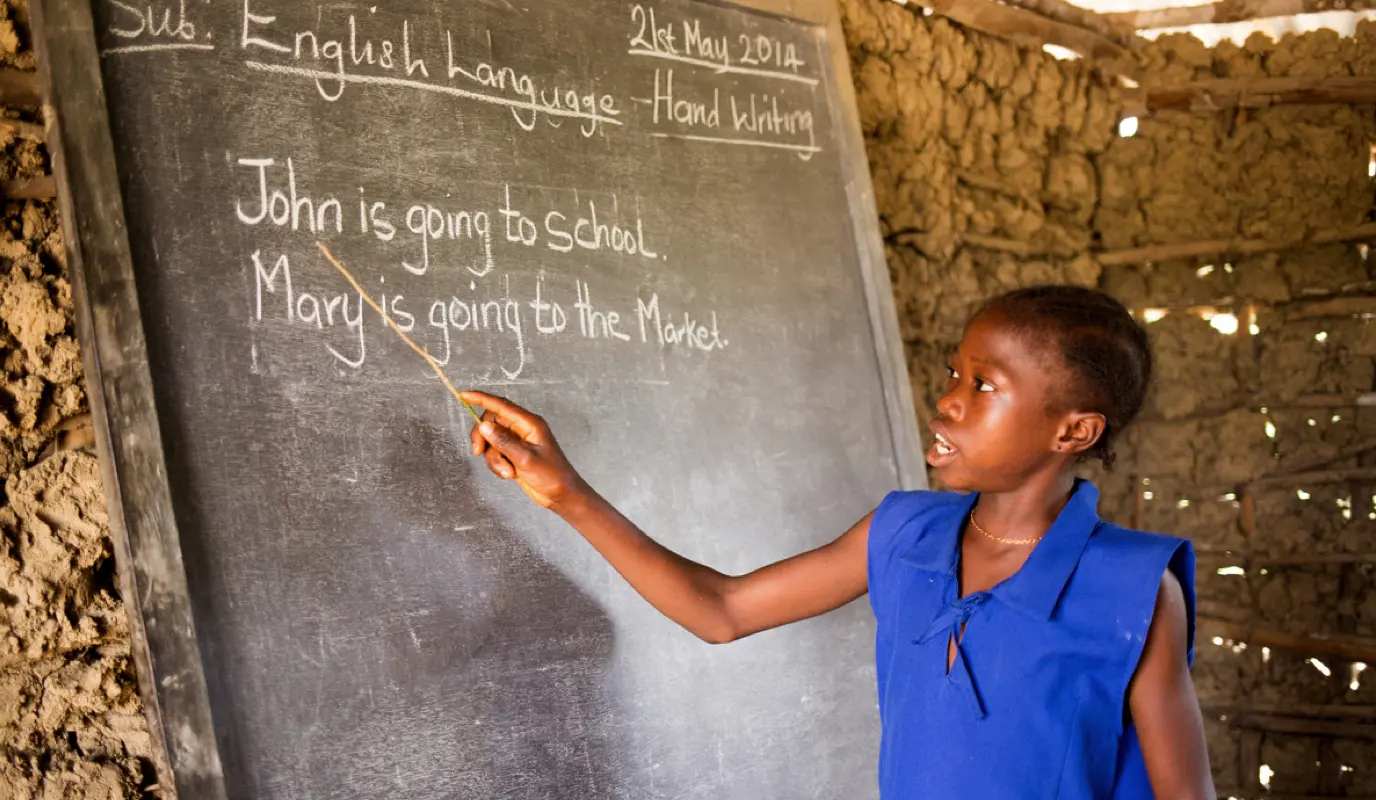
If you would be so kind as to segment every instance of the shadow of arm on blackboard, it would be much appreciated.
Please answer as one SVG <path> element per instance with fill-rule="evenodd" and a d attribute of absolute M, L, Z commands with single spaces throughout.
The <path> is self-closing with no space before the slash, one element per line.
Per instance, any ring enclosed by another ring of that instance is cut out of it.
<path fill-rule="evenodd" d="M 615 630 L 605 612 L 510 526 L 502 510 L 480 504 L 472 487 L 487 476 L 467 454 L 465 431 L 398 414 L 371 435 L 341 433 L 323 453 L 365 445 L 371 465 L 357 483 L 343 483 L 315 466 L 291 432 L 268 445 L 275 463 L 306 464 L 302 471 L 251 483 L 258 502 L 244 498 L 244 514 L 261 528 L 251 549 L 237 555 L 256 566 L 253 587 L 226 582 L 226 565 L 212 563 L 194 534 L 186 542 L 188 578 L 199 589 L 198 630 L 230 798 L 338 797 L 352 800 L 533 797 L 579 800 L 618 796 L 624 716 L 611 673 Z M 176 498 L 178 524 L 192 534 L 210 523 L 188 493 Z M 188 464 L 169 451 L 171 473 L 196 484 Z"/>
<path fill-rule="evenodd" d="M 486 597 L 456 610 L 455 640 L 442 647 L 448 680 L 457 684 L 454 702 L 464 707 L 463 716 L 482 722 L 459 732 L 462 756 L 476 773 L 474 782 L 501 796 L 533 796 L 584 799 L 611 795 L 617 758 L 617 702 L 611 668 L 615 629 L 603 609 L 505 523 L 503 510 L 485 505 L 471 486 L 488 478 L 485 468 L 468 454 L 466 428 L 441 429 L 419 419 L 403 422 L 384 460 L 384 467 L 399 477 L 427 474 L 446 489 L 418 499 L 399 523 L 419 527 L 456 519 L 471 521 L 473 527 L 452 533 L 453 546 L 462 552 L 467 573 L 451 577 L 482 588 Z M 513 491 L 511 503 L 525 505 L 525 498 Z"/>

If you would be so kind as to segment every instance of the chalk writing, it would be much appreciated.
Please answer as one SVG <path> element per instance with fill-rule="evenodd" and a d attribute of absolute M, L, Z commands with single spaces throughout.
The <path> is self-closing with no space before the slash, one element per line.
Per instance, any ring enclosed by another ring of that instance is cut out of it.
<path fill-rule="evenodd" d="M 652 294 L 649 301 L 638 299 L 636 312 L 640 328 L 641 342 L 648 342 L 654 339 L 661 345 L 682 344 L 690 348 L 708 352 L 726 347 L 728 343 L 720 334 L 715 311 L 710 312 L 711 327 L 702 324 L 686 311 L 682 314 L 682 325 L 676 324 L 673 319 L 667 322 L 661 312 L 658 294 Z M 648 331 L 653 331 L 652 337 Z"/>
<path fill-rule="evenodd" d="M 408 210 L 406 216 L 406 227 L 412 234 L 416 234 L 420 243 L 420 259 L 414 263 L 403 258 L 402 266 L 415 275 L 424 275 L 430 267 L 430 241 L 453 241 L 468 240 L 474 243 L 478 251 L 475 259 L 470 259 L 463 266 L 475 276 L 485 276 L 493 270 L 491 222 L 489 214 L 483 210 L 457 210 L 441 209 L 429 204 L 414 204 Z"/>
<path fill-rule="evenodd" d="M 696 19 L 681 20 L 677 26 L 672 21 L 661 21 L 655 9 L 636 4 L 629 7 L 633 32 L 629 38 L 627 54 L 675 61 L 707 68 L 718 74 L 733 73 L 796 82 L 812 86 L 817 85 L 817 78 L 798 73 L 807 64 L 799 57 L 797 46 L 766 35 L 738 34 L 734 41 L 728 35 L 705 33 L 701 21 Z"/>
<path fill-rule="evenodd" d="M 357 340 L 356 355 L 350 358 L 330 343 L 325 345 L 328 352 L 346 365 L 356 368 L 363 366 L 367 352 L 362 313 L 363 302 L 360 295 L 354 305 L 354 314 L 349 313 L 349 297 L 345 294 L 302 291 L 293 284 L 289 255 L 282 254 L 272 261 L 272 268 L 267 268 L 261 251 L 256 250 L 249 256 L 253 266 L 255 291 L 254 320 L 264 319 L 264 292 L 276 295 L 280 291 L 282 303 L 279 312 L 284 314 L 287 320 L 315 327 L 322 330 L 328 327 L 332 330 L 342 324 Z"/>
<path fill-rule="evenodd" d="M 423 348 L 418 345 L 394 323 L 390 326 L 406 344 L 422 356 L 435 372 L 444 385 L 476 421 L 481 421 L 481 417 L 473 406 L 467 401 L 450 381 L 442 369 L 442 365 Z M 384 314 L 382 307 L 363 291 L 357 280 L 333 255 L 323 242 L 317 241 L 317 247 L 325 257 L 343 276 L 359 295 L 361 299 L 380 314 Z M 460 531 L 469 529 L 473 526 L 460 526 L 455 529 Z M 419 642 L 412 633 L 412 637 L 419 648 Z"/>
<path fill-rule="evenodd" d="M 275 159 L 269 158 L 248 159 L 242 158 L 237 160 L 238 166 L 253 168 L 257 171 L 257 198 L 248 203 L 236 198 L 235 211 L 239 221 L 249 225 L 256 225 L 265 222 L 280 226 L 289 226 L 293 230 L 301 230 L 304 218 L 305 229 L 314 234 L 332 227 L 336 233 L 344 231 L 342 207 L 337 198 L 330 197 L 318 203 L 309 196 L 298 195 L 294 166 L 290 158 L 286 159 L 287 189 L 285 193 L 279 188 L 273 188 L 269 193 L 268 170 L 276 165 Z"/>
<path fill-rule="evenodd" d="M 579 333 L 587 339 L 610 338 L 629 342 L 630 336 L 618 329 L 620 322 L 620 315 L 614 311 L 599 310 L 593 303 L 591 287 L 581 281 L 574 281 L 577 298 L 574 306 L 579 316 Z"/>
<path fill-rule="evenodd" d="M 541 246 L 557 253 L 604 252 L 641 259 L 660 260 L 643 220 L 635 207 L 623 215 L 617 195 L 600 204 L 595 198 L 529 208 L 513 200 L 512 186 L 504 185 L 489 205 L 465 207 L 437 200 L 391 203 L 375 198 L 358 188 L 357 230 L 385 243 L 396 241 L 404 252 L 398 262 L 409 274 L 425 275 L 433 265 L 458 266 L 477 278 L 494 271 L 494 242 L 499 236 L 509 243 L 530 247 Z M 234 202 L 235 216 L 241 224 L 273 226 L 313 234 L 344 233 L 348 223 L 338 196 L 313 194 L 298 188 L 298 170 L 292 158 L 257 157 L 236 159 L 240 174 L 240 191 Z M 392 209 L 406 209 L 394 216 Z"/>
<path fill-rule="evenodd" d="M 578 249 L 590 251 L 608 250 L 618 253 L 650 259 L 660 257 L 647 243 L 642 219 L 636 214 L 633 222 L 616 217 L 616 196 L 612 195 L 613 211 L 609 215 L 605 205 L 600 220 L 596 200 L 587 201 L 585 210 L 583 203 L 575 201 L 574 207 L 552 210 L 543 215 L 543 227 L 537 227 L 531 218 L 512 206 L 510 186 L 506 186 L 504 200 L 499 212 L 506 222 L 506 241 L 533 247 L 539 241 L 543 230 L 545 246 L 562 254 Z"/>
<path fill-rule="evenodd" d="M 368 27 L 367 19 L 352 13 L 328 29 L 291 29 L 290 25 L 279 29 L 276 16 L 254 13 L 249 0 L 243 0 L 240 51 L 257 56 L 243 61 L 250 70 L 311 80 L 321 98 L 332 103 L 341 99 L 349 86 L 378 86 L 414 89 L 507 108 L 520 129 L 531 132 L 542 119 L 557 129 L 563 119 L 576 119 L 582 136 L 591 137 L 605 126 L 619 126 L 621 111 L 614 96 L 598 89 L 593 81 L 578 87 L 545 83 L 523 70 L 485 58 L 474 58 L 455 46 L 455 33 L 432 26 L 424 31 L 410 20 L 380 23 L 375 29 Z M 273 63 L 262 58 L 286 57 L 289 63 Z M 367 17 L 377 14 L 373 7 Z"/>
<path fill-rule="evenodd" d="M 345 285 L 288 245 L 257 246 L 245 255 L 245 268 L 252 278 L 251 321 L 258 326 L 286 323 L 292 330 L 310 329 L 320 336 L 325 350 L 339 365 L 362 370 L 391 325 L 423 352 L 434 366 L 456 369 L 485 383 L 494 367 L 501 381 L 523 380 L 538 342 L 554 337 L 571 338 L 593 345 L 677 348 L 707 354 L 727 348 L 715 308 L 669 307 L 674 301 L 652 288 L 624 296 L 604 296 L 594 277 L 557 277 L 542 270 L 519 272 L 504 268 L 500 248 L 532 248 L 558 261 L 596 253 L 633 263 L 659 263 L 637 200 L 624 204 L 618 196 L 555 192 L 510 184 L 465 186 L 462 199 L 379 198 L 366 187 L 357 187 L 357 213 L 346 214 L 338 193 L 312 187 L 308 172 L 291 156 L 257 155 L 235 158 L 238 189 L 232 203 L 234 218 L 240 226 L 307 238 L 357 239 L 359 244 L 394 252 L 394 269 L 364 277 L 363 284 Z M 257 341 L 250 344 L 255 370 L 260 367 Z"/>
<path fill-rule="evenodd" d="M 174 4 L 149 3 L 144 5 L 108 0 L 109 20 L 104 32 L 119 44 L 101 49 L 101 56 L 173 50 L 213 50 L 209 32 L 204 30 L 198 38 L 198 28 L 188 13 L 186 0 L 179 0 Z"/>
<path fill-rule="evenodd" d="M 500 373 L 509 381 L 523 375 L 531 353 L 530 330 L 539 338 L 572 334 L 583 340 L 683 348 L 708 353 L 726 348 L 729 343 L 720 330 L 716 310 L 707 309 L 702 315 L 690 310 L 665 311 L 659 292 L 632 297 L 632 306 L 617 310 L 595 298 L 591 282 L 574 279 L 562 303 L 543 275 L 530 282 L 530 299 L 523 302 L 506 274 L 495 286 L 473 282 L 442 295 L 413 296 L 400 293 L 377 292 L 380 322 L 412 335 L 435 362 L 446 367 L 465 348 L 464 338 L 484 334 L 496 336 Z M 333 337 L 324 341 L 325 350 L 340 363 L 355 369 L 363 367 L 368 357 L 370 328 L 366 323 L 363 295 L 330 278 L 325 271 L 311 268 L 309 283 L 303 283 L 299 257 L 258 249 L 249 254 L 248 261 L 253 274 L 252 322 L 283 320 L 293 325 L 310 327 Z M 481 365 L 469 363 L 464 367 L 482 373 Z M 571 328 L 570 315 L 578 320 Z"/>
<path fill-rule="evenodd" d="M 701 89 L 694 91 L 675 84 L 675 69 L 654 69 L 653 92 L 651 98 L 634 98 L 638 102 L 651 106 L 651 121 L 654 126 L 670 125 L 676 127 L 673 131 L 656 130 L 651 136 L 736 145 L 773 148 L 794 151 L 802 160 L 808 160 L 821 149 L 816 145 L 813 112 L 776 92 L 727 92 L 723 109 L 723 91 L 713 86 L 710 97 Z"/>

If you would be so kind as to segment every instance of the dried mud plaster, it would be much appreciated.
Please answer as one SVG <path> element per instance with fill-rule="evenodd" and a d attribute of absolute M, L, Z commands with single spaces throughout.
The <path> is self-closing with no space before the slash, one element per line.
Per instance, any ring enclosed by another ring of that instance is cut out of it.
<path fill-rule="evenodd" d="M 129 635 L 125 615 L 113 587 L 114 572 L 105 507 L 96 459 L 88 453 L 65 451 L 8 477 L 5 486 L 8 503 L 0 511 L 0 585 L 9 625 L 0 644 L 0 798 L 19 800 L 74 797 L 119 799 L 140 797 L 152 783 L 151 745 L 129 658 Z"/>
<path fill-rule="evenodd" d="M 6 205 L 0 224 L 0 371 L 0 413 L 0 468 L 8 475 L 32 462 L 61 422 L 86 410 L 79 348 L 74 334 L 71 287 L 65 275 L 65 261 L 55 208 L 51 201 Z"/>
<path fill-rule="evenodd" d="M 1136 137 L 1116 137 L 1122 97 L 1081 62 L 1062 62 L 881 0 L 842 0 L 842 12 L 890 270 L 918 403 L 928 415 L 941 387 L 945 354 L 978 301 L 1022 284 L 1066 281 L 1104 287 L 1134 307 L 1210 305 L 1246 299 L 1263 306 L 1256 339 L 1225 338 L 1198 317 L 1176 312 L 1152 327 L 1161 362 L 1147 421 L 1120 445 L 1120 469 L 1100 476 L 1107 516 L 1192 536 L 1200 547 L 1288 552 L 1369 547 L 1370 534 L 1334 513 L 1348 497 L 1340 487 L 1312 488 L 1306 501 L 1290 489 L 1258 495 L 1256 540 L 1242 537 L 1237 499 L 1196 496 L 1189 487 L 1250 479 L 1264 469 L 1336 454 L 1376 432 L 1376 414 L 1274 409 L 1264 415 L 1238 398 L 1287 402 L 1318 390 L 1337 394 L 1372 388 L 1372 364 L 1349 356 L 1369 344 L 1369 332 L 1324 321 L 1287 324 L 1284 309 L 1315 292 L 1376 279 L 1369 264 L 1347 245 L 1238 259 L 1200 276 L 1197 262 L 1099 268 L 1092 250 L 1238 236 L 1272 238 L 1361 223 L 1373 206 L 1366 151 L 1376 129 L 1371 107 L 1281 108 L 1203 116 L 1176 112 L 1143 119 Z M 7 623 L 0 635 L 0 797 L 28 800 L 80 797 L 104 800 L 151 797 L 150 741 L 133 679 L 125 617 L 114 582 L 104 503 L 93 456 L 50 449 L 87 406 L 60 236 L 52 203 L 8 204 L 0 215 L 0 463 L 6 492 L 0 510 L 0 599 Z M 1376 25 L 1363 23 L 1349 40 L 1325 32 L 1207 49 L 1190 37 L 1163 37 L 1136 52 L 1151 80 L 1168 83 L 1217 78 L 1376 74 Z M 1266 609 L 1262 622 L 1376 636 L 1376 578 L 1328 566 L 1242 577 L 1201 574 L 1201 598 L 1224 607 Z M 1205 704 L 1376 702 L 1376 677 L 1356 690 L 1324 677 L 1297 655 L 1202 641 L 1195 680 Z M 1276 790 L 1317 791 L 1312 740 L 1263 739 L 1210 719 L 1210 747 L 1220 787 L 1249 787 L 1238 766 L 1259 753 L 1277 769 Z M 0 182 L 43 174 L 50 166 L 40 146 L 0 129 Z M 0 67 L 35 67 L 18 4 L 0 4 Z M 1333 750 L 1349 764 L 1376 764 L 1372 743 L 1337 740 Z M 1357 793 L 1376 794 L 1376 776 L 1359 769 L 1344 786 Z M 1143 501 L 1143 476 L 1155 476 L 1152 501 Z M 1356 502 L 1356 523 L 1375 510 Z"/>
<path fill-rule="evenodd" d="M 1348 229 L 1373 218 L 1373 184 L 1367 174 L 1376 116 L 1372 106 L 1283 107 L 1204 114 L 1165 112 L 1140 119 L 1135 137 L 1116 135 L 1122 97 L 1077 62 L 1060 62 L 887 1 L 843 0 L 842 7 L 886 250 L 919 413 L 930 417 L 945 381 L 944 362 L 971 311 L 987 296 L 1018 286 L 1052 281 L 1098 285 L 1134 308 L 1170 312 L 1149 327 L 1158 359 L 1155 384 L 1142 420 L 1121 443 L 1115 472 L 1091 471 L 1102 490 L 1101 512 L 1110 519 L 1189 536 L 1202 551 L 1274 553 L 1369 552 L 1376 526 L 1372 487 L 1281 485 L 1244 501 L 1231 489 L 1264 475 L 1325 461 L 1327 470 L 1376 466 L 1376 458 L 1340 457 L 1362 441 L 1376 441 L 1376 408 L 1324 407 L 1325 398 L 1353 397 L 1376 389 L 1376 325 L 1348 319 L 1294 317 L 1315 296 L 1373 286 L 1376 270 L 1357 245 L 1341 244 L 1251 256 L 1098 267 L 1092 251 L 1219 239 L 1293 239 L 1311 231 Z M 1369 635 L 1376 633 L 1376 578 L 1351 565 L 1246 566 L 1210 558 L 1201 562 L 1198 585 L 1202 613 L 1230 613 L 1283 631 Z M 1194 37 L 1167 36 L 1138 48 L 1135 54 L 1151 82 L 1169 84 L 1221 78 L 1376 75 L 1376 24 L 1362 23 L 1353 39 L 1326 32 L 1206 48 Z M 1274 790 L 1316 795 L 1333 789 L 1339 763 L 1357 767 L 1339 780 L 1348 792 L 1376 794 L 1376 744 L 1339 738 L 1321 755 L 1315 738 L 1263 733 L 1212 717 L 1205 720 L 1217 785 L 1243 796 L 1260 795 L 1257 763 L 1270 764 Z M 1194 678 L 1205 707 L 1374 702 L 1376 673 L 1352 690 L 1346 673 L 1326 676 L 1302 655 L 1206 636 L 1201 637 Z M 1216 327 L 1200 311 L 1222 315 Z"/>
<path fill-rule="evenodd" d="M 127 619 L 117 591 L 106 511 L 97 462 L 92 454 L 66 448 L 90 443 L 81 422 L 87 411 L 80 354 L 74 332 L 72 299 L 55 208 L 51 202 L 6 203 L 0 221 L 0 471 L 5 483 L 0 523 L 0 797 L 9 800 L 122 800 L 157 797 L 149 735 L 130 657 Z M 14 154 L 0 136 L 0 178 Z M 0 62 L 5 48 L 4 24 L 0 22 Z"/>
<path fill-rule="evenodd" d="M 8 0 L 0 5 L 0 67 L 24 70 L 34 70 L 37 66 L 37 60 L 29 40 L 27 0 Z"/>
<path fill-rule="evenodd" d="M 958 340 L 964 322 L 979 301 L 1000 291 L 1033 283 L 1068 281 L 1094 285 L 1100 270 L 1088 253 L 1093 241 L 1092 221 L 1098 201 L 1097 157 L 1110 145 L 1119 104 L 1114 91 L 1080 62 L 1059 62 L 1044 53 L 1023 50 L 1005 41 L 961 29 L 937 16 L 925 17 L 895 3 L 872 0 L 844 0 L 842 11 L 890 271 L 919 406 L 931 409 L 943 378 L 931 365 L 943 363 L 944 351 Z M 1013 252 L 998 246 L 1014 242 Z"/>

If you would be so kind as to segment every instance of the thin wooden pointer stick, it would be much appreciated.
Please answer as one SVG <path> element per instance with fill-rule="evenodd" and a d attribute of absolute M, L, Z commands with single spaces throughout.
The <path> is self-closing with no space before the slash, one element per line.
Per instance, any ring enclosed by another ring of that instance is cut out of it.
<path fill-rule="evenodd" d="M 447 377 L 439 365 L 427 351 L 411 340 L 362 288 L 354 278 L 335 258 L 323 242 L 317 241 L 317 245 L 324 255 L 335 268 L 340 271 L 358 293 L 374 310 L 378 312 L 389 325 L 406 343 L 429 363 L 445 386 L 473 417 L 480 424 L 483 420 L 476 411 L 460 394 Z M 530 488 L 523 479 L 517 477 L 516 482 L 531 499 L 542 505 L 548 505 L 548 502 Z"/>
<path fill-rule="evenodd" d="M 410 347 L 423 357 L 436 373 L 445 386 L 473 417 L 476 421 L 481 422 L 481 417 L 476 411 L 460 394 L 444 373 L 441 367 L 431 355 L 403 332 L 391 318 L 362 288 L 354 278 L 335 258 L 323 242 L 317 241 L 317 245 L 328 260 L 349 282 L 365 302 L 369 304 Z"/>

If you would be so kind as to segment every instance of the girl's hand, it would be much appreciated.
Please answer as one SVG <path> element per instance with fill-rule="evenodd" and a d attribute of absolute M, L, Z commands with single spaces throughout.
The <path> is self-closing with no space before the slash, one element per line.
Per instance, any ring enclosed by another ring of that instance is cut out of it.
<path fill-rule="evenodd" d="M 571 503 L 584 498 L 592 492 L 566 458 L 546 422 L 538 416 L 502 398 L 479 392 L 468 391 L 460 393 L 465 401 L 484 410 L 481 423 L 471 431 L 472 452 L 476 456 L 483 456 L 491 472 L 501 478 L 516 481 L 530 498 L 543 507 L 562 513 Z"/>

